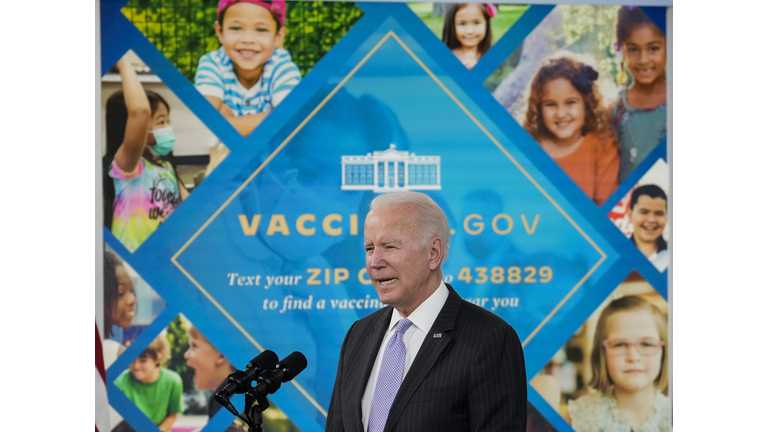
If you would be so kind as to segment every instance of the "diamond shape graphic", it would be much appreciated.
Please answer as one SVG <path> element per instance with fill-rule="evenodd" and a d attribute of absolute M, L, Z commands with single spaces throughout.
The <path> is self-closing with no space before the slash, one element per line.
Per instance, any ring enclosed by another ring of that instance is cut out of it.
<path fill-rule="evenodd" d="M 576 293 L 589 287 L 601 267 L 613 263 L 612 250 L 560 195 L 552 194 L 553 185 L 531 168 L 513 144 L 445 74 L 390 20 L 361 47 L 365 51 L 345 76 L 330 80 L 327 95 L 311 110 L 292 120 L 270 145 L 270 152 L 255 156 L 252 167 L 235 176 L 243 181 L 172 258 L 172 262 L 221 313 L 258 349 L 271 349 L 281 353 L 301 350 L 308 358 L 309 368 L 293 382 L 305 405 L 324 416 L 334 379 L 327 372 L 336 368 L 339 347 L 350 324 L 381 306 L 365 275 L 362 224 L 374 192 L 341 190 L 341 156 L 366 154 L 388 149 L 390 145 L 418 156 L 440 155 L 441 190 L 428 192 L 447 213 L 453 231 L 451 256 L 442 269 L 461 296 L 487 299 L 485 307 L 491 310 L 498 298 L 495 312 L 512 323 L 527 344 Z M 449 205 L 465 198 L 488 202 L 472 183 L 480 182 L 496 200 L 492 205 L 462 208 Z M 488 235 L 494 257 L 483 256 L 483 234 Z M 513 306 L 523 301 L 533 304 L 525 315 Z M 468 163 L 485 166 L 484 172 L 466 172 Z M 459 278 L 465 268 L 469 269 L 473 281 Z M 388 91 L 396 86 L 402 91 Z"/>

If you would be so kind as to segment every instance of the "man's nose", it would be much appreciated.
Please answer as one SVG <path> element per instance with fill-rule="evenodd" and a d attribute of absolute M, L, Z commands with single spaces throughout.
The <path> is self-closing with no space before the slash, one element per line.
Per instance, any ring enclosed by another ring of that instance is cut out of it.
<path fill-rule="evenodd" d="M 384 262 L 382 254 L 381 249 L 377 248 L 374 248 L 369 258 L 370 260 L 371 267 L 376 268 L 380 268 L 384 266 Z"/>

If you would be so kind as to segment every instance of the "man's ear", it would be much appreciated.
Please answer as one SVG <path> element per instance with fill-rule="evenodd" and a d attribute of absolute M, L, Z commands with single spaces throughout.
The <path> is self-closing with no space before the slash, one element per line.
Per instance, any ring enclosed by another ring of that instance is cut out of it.
<path fill-rule="evenodd" d="M 439 238 L 435 238 L 430 242 L 428 252 L 429 250 L 429 266 L 430 270 L 435 270 L 439 268 L 442 262 L 443 254 L 444 251 L 442 238 L 437 237 Z"/>

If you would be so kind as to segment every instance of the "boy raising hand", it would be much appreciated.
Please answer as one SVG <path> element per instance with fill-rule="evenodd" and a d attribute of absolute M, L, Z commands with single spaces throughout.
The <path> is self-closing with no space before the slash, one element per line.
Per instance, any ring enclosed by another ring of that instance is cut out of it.
<path fill-rule="evenodd" d="M 214 25 L 221 47 L 202 56 L 195 75 L 195 86 L 244 137 L 251 133 L 273 108 L 277 106 L 300 81 L 300 73 L 287 50 L 281 47 L 286 31 L 284 25 L 286 8 L 285 1 L 220 0 L 218 8 L 218 20 Z"/>

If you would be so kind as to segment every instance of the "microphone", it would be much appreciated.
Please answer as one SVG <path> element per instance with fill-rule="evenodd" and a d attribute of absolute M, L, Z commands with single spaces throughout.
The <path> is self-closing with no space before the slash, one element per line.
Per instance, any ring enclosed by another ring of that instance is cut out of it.
<path fill-rule="evenodd" d="M 258 384 L 247 393 L 256 399 L 274 393 L 280 388 L 281 384 L 290 381 L 307 367 L 307 359 L 302 353 L 295 351 L 281 361 L 273 371 L 264 371 L 258 379 Z"/>
<path fill-rule="evenodd" d="M 279 361 L 277 356 L 272 350 L 265 350 L 249 362 L 244 372 L 237 370 L 228 376 L 228 382 L 223 389 L 215 394 L 216 401 L 223 406 L 232 411 L 229 399 L 232 395 L 244 393 L 250 389 L 251 382 L 255 380 L 265 371 L 273 367 Z"/>

